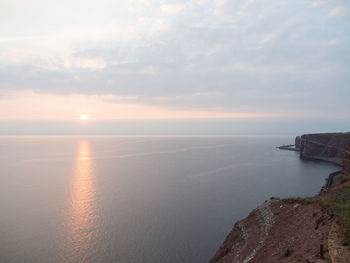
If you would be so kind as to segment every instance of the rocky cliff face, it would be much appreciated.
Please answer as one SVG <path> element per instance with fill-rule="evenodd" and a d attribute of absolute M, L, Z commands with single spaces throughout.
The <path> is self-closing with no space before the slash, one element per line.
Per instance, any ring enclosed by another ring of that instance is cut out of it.
<path fill-rule="evenodd" d="M 318 203 L 306 204 L 296 202 L 291 204 L 281 200 L 273 200 L 275 201 L 265 202 L 251 213 L 248 217 L 236 223 L 234 227 L 210 262 L 211 263 L 272 263 L 283 262 L 287 263 L 298 262 L 331 262 L 332 256 L 336 253 L 341 253 L 343 257 L 347 258 L 343 261 L 332 261 L 333 262 L 350 262 L 350 256 L 348 252 L 338 251 L 334 251 L 332 244 L 341 242 L 341 238 L 338 236 L 339 230 L 335 217 L 328 215 L 325 211 Z M 320 246 L 323 246 L 324 250 L 323 256 L 320 255 Z"/>
<path fill-rule="evenodd" d="M 348 176 L 350 176 L 350 141 L 349 141 L 346 146 L 345 148 L 345 152 L 343 162 L 343 173 Z"/>
<path fill-rule="evenodd" d="M 338 164 L 342 164 L 342 160 L 345 154 L 345 146 L 348 141 L 350 141 L 350 133 L 326 133 L 322 134 L 306 134 L 301 136 L 299 140 L 298 136 L 296 139 L 296 146 L 300 151 L 300 158 L 310 158 L 330 161 Z"/>

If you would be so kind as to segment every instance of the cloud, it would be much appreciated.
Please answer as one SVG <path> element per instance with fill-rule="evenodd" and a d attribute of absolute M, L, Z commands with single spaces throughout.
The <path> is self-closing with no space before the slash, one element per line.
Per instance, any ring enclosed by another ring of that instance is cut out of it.
<path fill-rule="evenodd" d="M 345 7 L 335 7 L 337 8 L 333 8 L 328 14 L 328 17 L 331 18 L 335 18 L 339 19 L 343 18 L 349 14 L 349 9 Z"/>
<path fill-rule="evenodd" d="M 189 109 L 193 110 L 229 112 L 259 112 L 263 109 L 270 112 L 312 111 L 317 112 L 331 111 L 338 115 L 335 105 L 346 105 L 341 110 L 350 111 L 346 98 L 350 96 L 348 86 L 350 65 L 349 24 L 345 19 L 350 4 L 340 5 L 331 1 L 274 1 L 270 0 L 254 1 L 197 0 L 189 1 L 164 1 L 160 2 L 143 0 L 127 1 L 89 1 L 82 9 L 77 1 L 72 1 L 71 8 L 67 9 L 68 0 L 50 6 L 39 0 L 32 5 L 7 2 L 9 10 L 0 9 L 0 22 L 7 26 L 0 28 L 0 93 L 28 90 L 57 96 L 78 94 L 90 96 L 118 96 L 107 100 L 111 103 L 120 103 L 121 97 L 136 104 L 149 105 L 176 110 Z M 38 12 L 38 5 L 48 12 Z"/>
<path fill-rule="evenodd" d="M 342 41 L 341 39 L 333 39 L 329 41 L 329 44 L 332 45 L 339 45 L 343 42 Z"/>
<path fill-rule="evenodd" d="M 179 13 L 185 9 L 186 5 L 184 4 L 168 4 L 166 5 L 162 5 L 160 6 L 160 10 L 165 13 L 171 14 L 175 14 Z"/>
<path fill-rule="evenodd" d="M 268 43 L 274 41 L 274 39 L 277 37 L 273 34 L 267 34 L 269 35 L 265 35 L 267 36 L 263 38 L 262 43 Z"/>
<path fill-rule="evenodd" d="M 312 6 L 317 7 L 322 6 L 320 5 L 324 4 L 324 1 L 313 1 L 312 4 Z"/>
<path fill-rule="evenodd" d="M 207 3 L 211 1 L 209 0 L 191 0 L 191 2 L 199 5 L 207 4 Z"/>
<path fill-rule="evenodd" d="M 40 94 L 29 91 L 22 91 L 13 94 L 9 97 L 3 98 L 0 102 L 0 107 L 7 108 L 8 112 L 0 112 L 0 120 L 78 120 L 82 113 L 88 115 L 90 120 L 117 120 L 140 119 L 192 119 L 215 118 L 233 118 L 237 119 L 246 118 L 258 118 L 279 117 L 282 115 L 276 114 L 272 115 L 267 113 L 243 112 L 230 112 L 217 110 L 195 109 L 170 109 L 166 107 L 153 106 L 130 102 L 123 100 L 133 100 L 138 98 L 132 97 L 117 96 L 113 94 L 105 95 L 87 95 L 75 94 L 68 96 L 45 94 Z M 33 105 L 40 105 L 40 107 L 33 107 Z"/>

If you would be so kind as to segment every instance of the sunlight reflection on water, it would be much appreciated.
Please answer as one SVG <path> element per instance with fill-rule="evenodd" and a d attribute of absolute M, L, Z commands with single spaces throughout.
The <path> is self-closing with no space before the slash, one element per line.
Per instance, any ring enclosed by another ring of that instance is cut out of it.
<path fill-rule="evenodd" d="M 68 262 L 88 262 L 91 260 L 91 256 L 95 253 L 95 245 L 98 238 L 97 224 L 98 214 L 96 210 L 96 199 L 95 178 L 91 158 L 90 146 L 88 141 L 84 140 L 79 143 L 72 180 L 70 188 L 70 204 L 65 219 L 62 231 L 63 233 L 63 242 L 62 247 L 64 251 L 64 260 Z"/>

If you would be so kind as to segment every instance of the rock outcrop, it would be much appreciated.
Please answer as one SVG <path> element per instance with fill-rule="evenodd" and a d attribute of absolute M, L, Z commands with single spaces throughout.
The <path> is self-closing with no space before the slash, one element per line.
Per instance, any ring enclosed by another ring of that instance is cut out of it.
<path fill-rule="evenodd" d="M 263 263 L 286 262 L 290 263 L 295 262 L 330 262 L 332 255 L 327 251 L 329 238 L 333 232 L 332 227 L 337 226 L 337 219 L 326 213 L 318 203 L 308 204 L 298 203 L 300 202 L 291 203 L 281 200 L 266 202 L 261 206 L 256 209 L 246 218 L 236 223 L 234 227 L 210 262 L 211 263 Z M 339 238 L 333 234 L 332 241 L 336 245 L 340 243 L 341 237 Z M 323 255 L 321 255 L 320 246 L 322 245 L 324 249 Z M 349 253 L 346 253 L 347 259 L 349 259 Z"/>
<path fill-rule="evenodd" d="M 271 209 L 271 204 L 277 201 L 271 201 L 269 202 L 265 202 L 256 209 L 246 218 L 236 223 L 230 234 L 228 235 L 223 244 L 210 262 L 212 263 L 219 262 L 250 262 L 264 245 L 269 236 L 270 230 L 274 223 L 274 214 Z"/>
<path fill-rule="evenodd" d="M 345 146 L 348 141 L 350 141 L 350 133 L 325 133 L 321 134 L 306 134 L 301 136 L 300 139 L 296 138 L 296 148 L 299 148 L 300 154 L 300 158 L 305 159 L 316 159 L 328 161 L 341 165 L 345 154 Z"/>

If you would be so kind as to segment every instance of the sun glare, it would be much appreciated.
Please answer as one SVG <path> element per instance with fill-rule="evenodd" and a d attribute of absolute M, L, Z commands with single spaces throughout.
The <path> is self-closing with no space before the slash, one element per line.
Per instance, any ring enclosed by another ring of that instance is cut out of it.
<path fill-rule="evenodd" d="M 82 114 L 80 117 L 81 120 L 87 120 L 88 118 L 89 117 L 85 114 Z"/>

